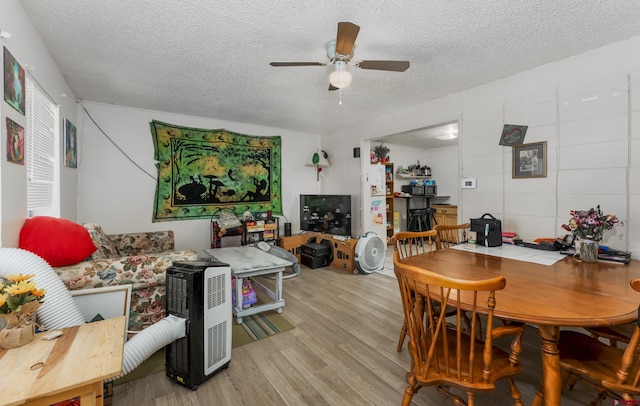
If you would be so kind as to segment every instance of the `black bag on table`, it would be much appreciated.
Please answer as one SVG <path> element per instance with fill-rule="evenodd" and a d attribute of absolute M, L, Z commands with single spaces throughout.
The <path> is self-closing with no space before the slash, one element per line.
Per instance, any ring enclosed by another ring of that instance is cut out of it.
<path fill-rule="evenodd" d="M 482 246 L 491 247 L 502 246 L 502 240 L 501 221 L 488 213 L 485 213 L 481 218 L 470 219 L 470 230 L 476 232 L 477 236 L 477 244 Z"/>

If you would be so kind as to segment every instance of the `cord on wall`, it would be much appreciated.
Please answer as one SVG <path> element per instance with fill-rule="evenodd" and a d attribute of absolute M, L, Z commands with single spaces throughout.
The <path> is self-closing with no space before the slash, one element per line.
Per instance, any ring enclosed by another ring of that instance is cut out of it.
<path fill-rule="evenodd" d="M 153 179 L 153 180 L 157 181 L 157 178 L 152 175 L 145 170 L 139 165 L 130 157 L 126 153 L 126 152 L 119 147 L 105 132 L 97 123 L 90 114 L 84 105 L 79 101 L 75 101 L 80 105 L 81 105 L 85 113 L 98 129 L 125 157 L 134 165 L 144 173 Z"/>

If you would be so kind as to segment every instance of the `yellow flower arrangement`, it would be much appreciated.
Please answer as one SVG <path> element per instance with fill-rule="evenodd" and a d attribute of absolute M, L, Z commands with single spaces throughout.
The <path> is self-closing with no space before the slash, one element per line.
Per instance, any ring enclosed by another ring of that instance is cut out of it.
<path fill-rule="evenodd" d="M 16 317 L 14 317 L 15 321 L 22 322 L 33 314 L 38 308 L 40 303 L 44 300 L 45 290 L 37 288 L 35 282 L 31 280 L 36 274 L 29 274 L 25 275 L 19 274 L 6 275 L 4 283 L 0 280 L 0 314 L 5 314 L 9 315 L 14 313 Z"/>

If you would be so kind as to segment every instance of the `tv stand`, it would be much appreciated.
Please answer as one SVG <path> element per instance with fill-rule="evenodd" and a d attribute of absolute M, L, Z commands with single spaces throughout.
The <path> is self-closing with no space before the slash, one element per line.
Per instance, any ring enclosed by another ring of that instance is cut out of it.
<path fill-rule="evenodd" d="M 325 233 L 313 232 L 303 232 L 305 233 L 278 238 L 278 245 L 291 253 L 298 258 L 299 264 L 301 262 L 302 245 L 306 244 L 309 240 L 315 240 L 319 242 L 323 240 L 328 240 L 332 242 L 333 256 L 333 261 L 328 265 L 349 272 L 357 272 L 355 265 L 355 249 L 358 239 L 353 237 L 333 235 Z"/>

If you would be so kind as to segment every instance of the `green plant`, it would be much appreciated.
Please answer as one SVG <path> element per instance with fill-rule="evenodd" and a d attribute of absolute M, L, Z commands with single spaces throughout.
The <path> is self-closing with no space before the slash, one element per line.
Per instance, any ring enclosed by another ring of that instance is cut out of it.
<path fill-rule="evenodd" d="M 389 151 L 390 151 L 388 147 L 387 147 L 382 144 L 381 144 L 374 147 L 374 154 L 379 158 L 384 158 L 388 155 Z"/>

